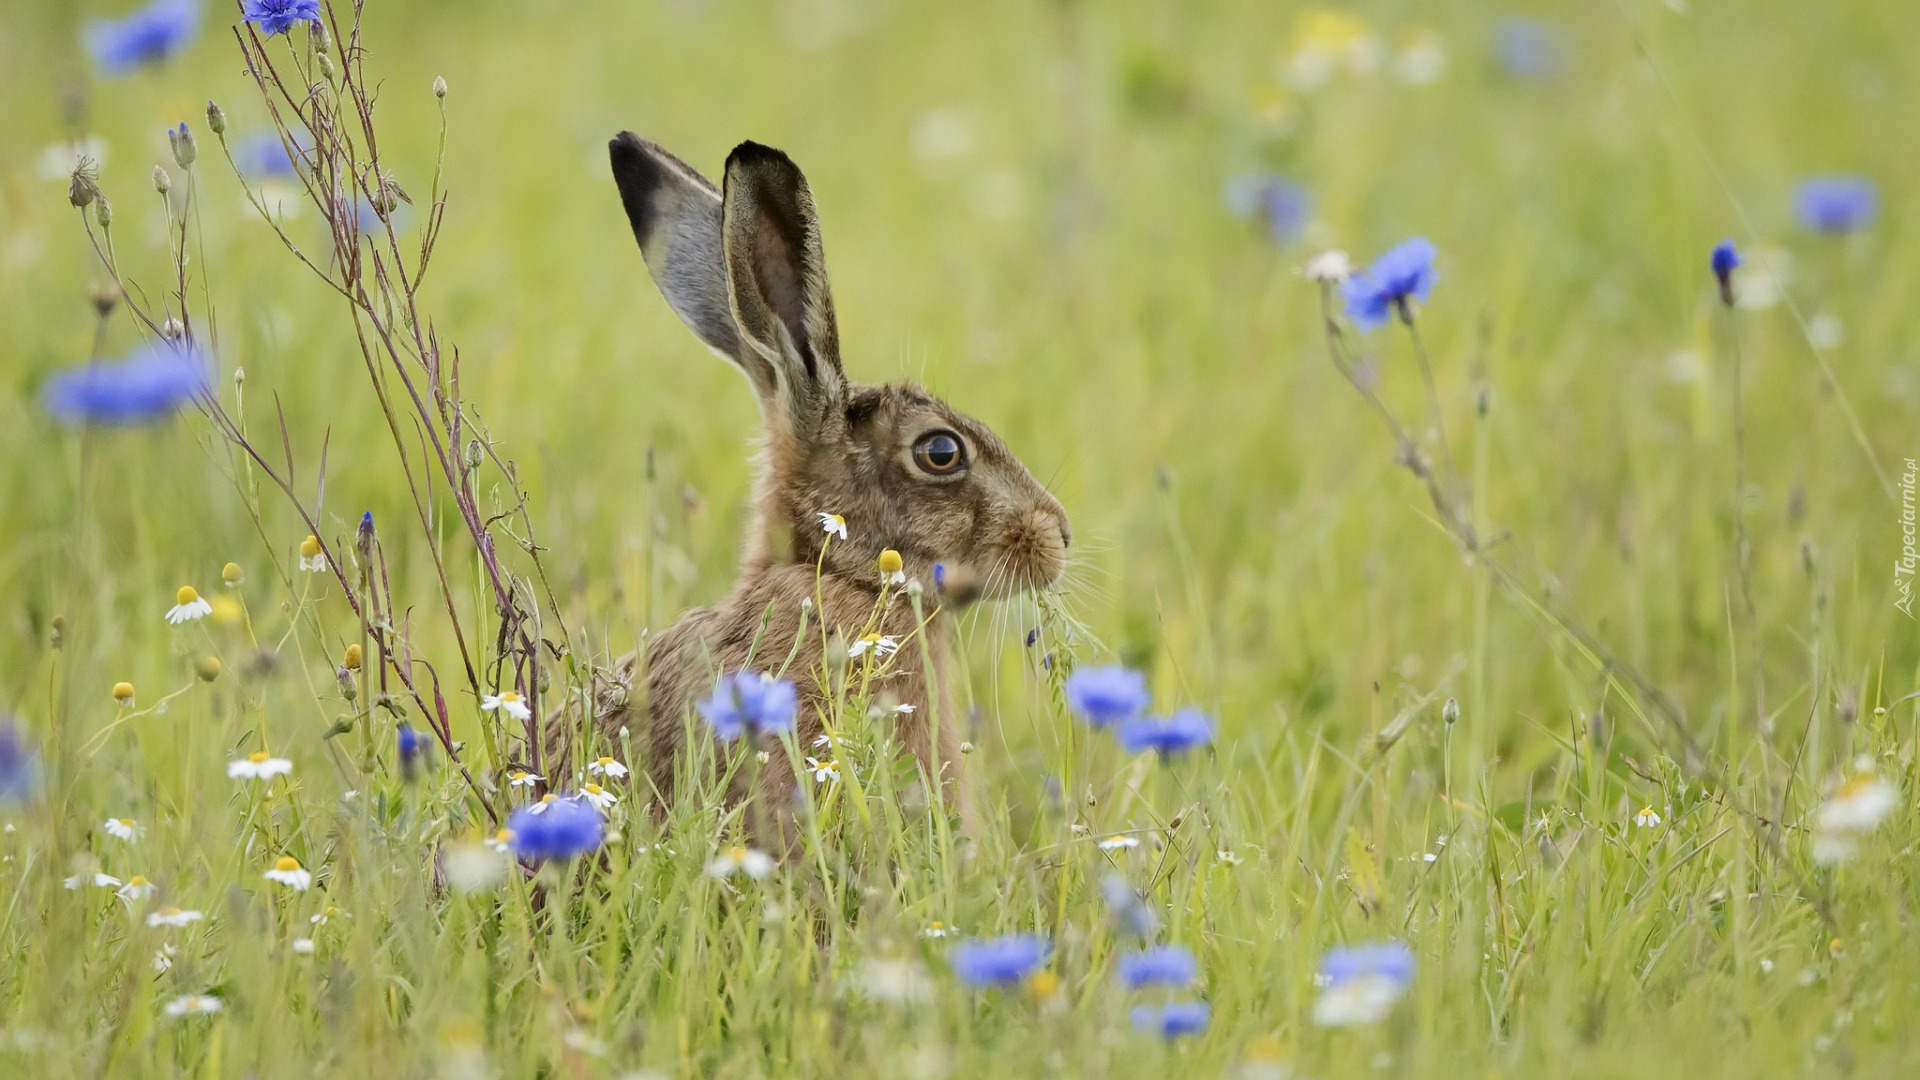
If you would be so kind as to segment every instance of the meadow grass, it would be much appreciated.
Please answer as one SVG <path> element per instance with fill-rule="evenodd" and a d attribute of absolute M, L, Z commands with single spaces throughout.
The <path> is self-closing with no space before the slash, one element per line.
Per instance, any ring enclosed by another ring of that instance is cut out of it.
<path fill-rule="evenodd" d="M 0 808 L 0 1076 L 1600 1076 L 1903 1075 L 1915 1066 L 1914 629 L 1895 603 L 1903 460 L 1918 455 L 1910 219 L 1913 11 L 1879 3 L 1352 4 L 1353 24 L 1289 4 L 776 2 L 371 2 L 363 28 L 384 162 L 415 199 L 394 216 L 405 249 L 450 194 L 418 307 L 460 369 L 466 416 L 491 434 L 471 491 L 490 524 L 553 700 L 731 581 L 748 497 L 751 394 L 684 331 L 647 280 L 606 169 L 605 140 L 630 127 L 712 174 L 746 137 L 791 151 L 818 197 L 850 376 L 917 379 L 1000 432 L 1073 515 L 1075 564 L 1057 591 L 965 615 L 958 666 L 978 814 L 963 827 L 927 807 L 853 666 L 842 673 L 840 779 L 807 786 L 806 838 L 765 881 L 708 873 L 746 824 L 708 785 L 651 814 L 633 739 L 599 747 L 629 765 L 600 855 L 484 882 L 492 820 L 525 797 L 507 778 L 529 755 L 461 672 L 464 641 L 489 692 L 528 657 L 502 647 L 492 579 L 441 484 L 415 513 L 428 426 L 389 425 L 345 304 L 259 220 L 205 125 L 214 98 L 236 143 L 269 123 L 220 3 L 185 52 L 115 80 L 94 73 L 79 43 L 88 8 L 20 2 L 0 11 L 0 313 L 7 359 L 0 397 L 0 703 L 38 754 L 34 791 Z M 53 372 L 150 338 L 120 303 L 103 322 L 87 298 L 108 279 L 43 147 L 97 136 L 118 266 L 156 308 L 177 271 L 166 224 L 194 191 L 186 261 L 195 332 L 218 358 L 217 402 L 292 482 L 343 574 L 298 569 L 309 525 L 199 408 L 150 425 L 69 427 L 47 416 L 40 390 Z M 1441 416 L 1435 424 L 1405 327 L 1342 336 L 1358 381 L 1407 424 L 1417 460 L 1454 463 L 1442 506 L 1334 363 L 1307 257 L 1335 246 L 1364 262 L 1414 233 L 1439 246 L 1441 280 L 1418 314 Z M 1118 659 L 1148 673 L 1158 710 L 1197 704 L 1219 721 L 1211 750 L 1170 761 L 1130 756 L 1068 714 L 1065 672 Z M 1101 896 L 1114 874 L 1147 899 L 1159 940 L 1194 950 L 1208 1028 L 1174 1041 L 1135 1032 L 1116 960 L 1138 945 Z M 443 750 L 411 777 L 397 758 L 396 716 L 426 731 L 434 718 L 392 683 L 342 586 L 380 605 L 439 683 L 469 781 Z M 1316 972 L 1330 946 L 1406 941 L 1419 973 L 1379 1023 L 1318 1025 Z M 1880 215 L 1847 237 L 1809 235 L 1792 218 L 1794 182 L 1834 171 L 1876 180 Z M 967 988 L 948 962 L 959 940 L 1021 932 L 1051 940 L 1044 975 L 1003 991 Z M 1845 861 L 1816 859 L 1817 824 L 1866 759 L 1899 800 Z M 1232 177 L 1269 169 L 1311 191 L 1311 224 L 1282 244 L 1222 200 Z M 1300 50 L 1375 35 L 1382 63 L 1302 87 Z M 1550 53 L 1537 73 L 1500 56 L 1510 15 L 1542 17 Z M 1748 258 L 1735 279 L 1752 306 L 1721 311 L 1706 253 L 1730 235 Z M 226 763 L 264 749 L 293 763 L 271 783 L 229 779 Z M 386 590 L 359 582 L 361 514 L 376 521 Z M 284 222 L 292 244 L 325 257 L 327 234 L 312 206 Z M 1421 39 L 1446 52 L 1437 79 L 1408 80 L 1403 57 Z M 160 131 L 185 119 L 200 143 L 192 170 L 177 166 Z M 213 618 L 166 624 L 182 584 L 214 602 Z M 262 879 L 284 854 L 314 875 L 304 893 Z M 92 874 L 151 879 L 152 896 L 124 899 Z M 173 1018 L 169 1004 L 205 992 L 220 1012 Z M 147 923 L 167 907 L 205 913 L 180 928 Z M 299 31 L 273 55 L 313 57 Z M 349 644 L 370 661 L 340 678 Z"/>

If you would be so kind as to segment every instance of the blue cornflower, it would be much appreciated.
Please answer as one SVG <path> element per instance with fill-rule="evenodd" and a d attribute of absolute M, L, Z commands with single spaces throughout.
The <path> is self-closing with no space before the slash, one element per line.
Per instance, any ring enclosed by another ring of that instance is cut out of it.
<path fill-rule="evenodd" d="M 1387 251 L 1364 270 L 1348 278 L 1341 286 L 1348 316 L 1360 331 L 1369 332 L 1385 325 L 1396 310 L 1405 318 L 1410 318 L 1409 303 L 1415 300 L 1425 303 L 1438 277 L 1433 265 L 1438 250 L 1425 237 L 1414 237 Z"/>
<path fill-rule="evenodd" d="M 583 798 L 569 797 L 534 803 L 515 809 L 508 821 L 512 850 L 520 858 L 532 861 L 567 859 L 596 850 L 605 838 L 601 815 Z"/>
<path fill-rule="evenodd" d="M 1311 218 L 1312 199 L 1308 190 L 1275 174 L 1257 173 L 1235 177 L 1229 182 L 1226 192 L 1227 205 L 1237 218 L 1250 218 L 1258 215 L 1265 223 L 1270 238 L 1274 243 L 1284 245 L 1297 238 Z"/>
<path fill-rule="evenodd" d="M 1855 230 L 1866 225 L 1876 215 L 1878 203 L 1876 186 L 1870 179 L 1857 176 L 1824 176 L 1805 179 L 1797 188 L 1795 198 L 1797 214 L 1804 226 L 1816 232 L 1836 234 Z"/>
<path fill-rule="evenodd" d="M 1154 910 L 1121 874 L 1110 874 L 1102 881 L 1101 892 L 1111 918 L 1122 928 L 1143 939 L 1150 937 L 1158 927 L 1158 917 Z"/>
<path fill-rule="evenodd" d="M 1132 753 L 1153 751 L 1167 757 L 1208 745 L 1213 738 L 1213 721 L 1199 709 L 1188 707 L 1165 717 L 1136 717 L 1122 722 L 1115 728 L 1115 737 L 1122 747 Z"/>
<path fill-rule="evenodd" d="M 37 759 L 30 745 L 11 721 L 0 717 L 0 804 L 11 802 L 24 802 L 36 792 L 38 779 Z"/>
<path fill-rule="evenodd" d="M 1132 1010 L 1131 1019 L 1136 1030 L 1169 1039 L 1198 1034 L 1206 1029 L 1210 1016 L 1210 1006 L 1205 1002 L 1173 1002 L 1162 1006 L 1143 1005 Z"/>
<path fill-rule="evenodd" d="M 43 387 L 43 401 L 49 412 L 67 422 L 133 423 L 165 417 L 209 387 L 208 366 L 203 354 L 190 347 L 161 342 L 144 345 L 120 363 L 95 362 L 54 374 Z"/>
<path fill-rule="evenodd" d="M 1120 665 L 1076 670 L 1066 681 L 1065 692 L 1071 709 L 1085 721 L 1097 729 L 1138 716 L 1144 711 L 1150 700 L 1144 677 L 1141 673 Z"/>
<path fill-rule="evenodd" d="M 1167 945 L 1120 957 L 1118 965 L 1119 978 L 1130 988 L 1159 984 L 1180 987 L 1188 985 L 1196 976 L 1197 966 L 1193 953 L 1183 946 Z"/>
<path fill-rule="evenodd" d="M 199 0 L 154 0 L 149 4 L 117 20 L 97 20 L 88 24 L 83 34 L 83 43 L 104 74 L 110 77 L 123 75 L 145 64 L 158 62 L 183 49 L 197 34 L 200 17 Z"/>
<path fill-rule="evenodd" d="M 960 943 L 953 950 L 950 960 L 952 968 L 962 981 L 975 988 L 993 985 L 1011 985 L 1021 981 L 1045 963 L 1051 951 L 1050 943 L 1044 938 L 1033 935 L 1014 934 L 993 939 L 977 939 Z"/>
<path fill-rule="evenodd" d="M 278 134 L 263 131 L 240 142 L 234 149 L 234 158 L 241 172 L 257 178 L 295 178 L 297 174 L 294 161 Z M 300 146 L 296 140 L 296 150 Z"/>
<path fill-rule="evenodd" d="M 1542 79 L 1557 75 L 1563 67 L 1564 59 L 1563 43 L 1558 26 L 1551 21 L 1535 18 L 1511 17 L 1501 21 L 1496 33 L 1495 52 L 1502 67 L 1511 75 L 1526 79 Z"/>
<path fill-rule="evenodd" d="M 430 746 L 421 734 L 408 723 L 402 722 L 397 729 L 397 745 L 403 776 L 410 781 L 422 764 Z"/>
<path fill-rule="evenodd" d="M 1711 270 L 1717 282 L 1723 303 L 1730 308 L 1734 303 L 1734 295 L 1732 285 L 1732 273 L 1742 262 L 1732 241 L 1728 239 L 1723 241 L 1712 249 L 1710 260 Z"/>
<path fill-rule="evenodd" d="M 1381 977 L 1403 988 L 1412 981 L 1417 963 L 1406 943 L 1395 940 L 1354 946 L 1338 946 L 1328 949 L 1322 958 L 1320 978 L 1327 986 L 1336 986 L 1365 977 Z"/>
<path fill-rule="evenodd" d="M 1315 1005 L 1313 1019 L 1319 1026 L 1342 1027 L 1374 1023 L 1385 1017 L 1395 1002 L 1411 984 L 1416 966 L 1412 952 L 1403 942 L 1391 941 L 1383 943 L 1331 948 L 1324 955 L 1317 981 L 1324 989 Z"/>
<path fill-rule="evenodd" d="M 244 0 L 242 7 L 243 18 L 253 22 L 261 32 L 270 36 L 287 33 L 299 22 L 318 22 L 322 14 L 319 0 Z"/>
<path fill-rule="evenodd" d="M 792 682 L 756 672 L 740 671 L 722 677 L 716 685 L 712 697 L 698 704 L 697 711 L 711 724 L 718 737 L 729 741 L 746 734 L 782 733 L 792 728 L 797 704 L 797 692 Z"/>

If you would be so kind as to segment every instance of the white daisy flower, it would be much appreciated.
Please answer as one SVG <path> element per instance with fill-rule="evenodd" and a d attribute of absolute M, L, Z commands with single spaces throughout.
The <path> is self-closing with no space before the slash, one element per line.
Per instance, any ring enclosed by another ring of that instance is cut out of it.
<path fill-rule="evenodd" d="M 1306 264 L 1303 271 L 1305 277 L 1313 281 L 1327 283 L 1338 283 L 1344 281 L 1352 275 L 1352 264 L 1346 252 L 1338 250 L 1328 250 L 1313 256 Z"/>
<path fill-rule="evenodd" d="M 902 715 L 910 715 L 914 713 L 917 707 L 910 703 L 902 703 L 895 706 L 892 711 L 897 714 Z"/>
<path fill-rule="evenodd" d="M 154 885 L 145 877 L 141 875 L 133 875 L 126 882 L 117 889 L 117 895 L 125 899 L 134 900 L 142 900 L 150 897 L 155 890 Z"/>
<path fill-rule="evenodd" d="M 875 634 L 868 634 L 852 644 L 848 650 L 848 658 L 857 658 L 870 650 L 879 658 L 884 659 L 895 654 L 899 648 L 899 642 L 892 637 Z"/>
<path fill-rule="evenodd" d="M 321 926 L 327 925 L 334 917 L 351 918 L 350 914 L 345 913 L 336 907 L 328 905 L 321 912 L 310 917 L 310 925 Z"/>
<path fill-rule="evenodd" d="M 595 775 L 602 775 L 612 778 L 624 778 L 630 773 L 627 767 L 610 756 L 602 756 L 587 765 L 587 773 Z"/>
<path fill-rule="evenodd" d="M 167 1017 L 176 1018 L 199 1015 L 207 1015 L 219 1012 L 223 1007 L 221 1000 L 211 995 L 197 994 L 179 997 L 167 1003 L 162 1010 Z"/>
<path fill-rule="evenodd" d="M 881 553 L 877 562 L 882 584 L 906 584 L 903 558 L 897 550 L 889 548 Z"/>
<path fill-rule="evenodd" d="M 494 836 L 483 841 L 484 845 L 497 853 L 507 853 L 510 849 L 515 836 L 514 832 L 510 829 L 503 828 L 498 830 Z"/>
<path fill-rule="evenodd" d="M 1098 842 L 1098 847 L 1105 851 L 1111 851 L 1136 848 L 1142 842 L 1136 837 L 1116 834 Z"/>
<path fill-rule="evenodd" d="M 295 891 L 304 892 L 310 888 L 312 880 L 310 872 L 302 868 L 298 860 L 290 856 L 281 856 L 272 868 L 262 875 L 266 880 L 285 885 Z"/>
<path fill-rule="evenodd" d="M 198 595 L 196 590 L 188 586 L 182 586 L 177 593 L 177 605 L 165 613 L 168 624 L 176 625 L 204 617 L 212 613 L 212 606 Z"/>
<path fill-rule="evenodd" d="M 772 874 L 777 865 L 776 860 L 765 852 L 742 846 L 735 846 L 720 853 L 706 866 L 706 874 L 717 879 L 726 879 L 739 871 L 754 880 L 763 880 Z"/>
<path fill-rule="evenodd" d="M 1817 827 L 1823 830 L 1837 831 L 1866 832 L 1876 828 L 1896 806 L 1898 799 L 1897 789 L 1870 770 L 1859 770 L 1838 788 L 1833 795 L 1819 808 Z"/>
<path fill-rule="evenodd" d="M 146 919 L 148 927 L 183 927 L 203 919 L 205 914 L 198 910 L 185 910 L 175 907 L 169 907 L 149 914 Z"/>
<path fill-rule="evenodd" d="M 117 889 L 124 885 L 122 881 L 116 877 L 102 872 L 96 872 L 91 875 L 91 883 L 97 887 L 112 888 Z M 83 875 L 76 875 L 67 881 L 77 881 L 82 879 Z M 71 888 L 78 888 L 77 884 L 67 886 Z"/>
<path fill-rule="evenodd" d="M 495 847 L 491 841 L 480 843 L 459 843 L 448 846 L 441 857 L 446 879 L 456 892 L 473 893 L 500 884 L 508 863 L 503 856 L 507 846 Z"/>
<path fill-rule="evenodd" d="M 1662 816 L 1650 805 L 1640 810 L 1633 818 L 1634 824 L 1639 827 L 1650 828 L 1659 826 L 1662 822 Z"/>
<path fill-rule="evenodd" d="M 595 783 L 587 783 L 582 790 L 582 796 L 598 810 L 604 814 L 608 812 L 618 801 L 616 796 L 605 790 Z"/>
<path fill-rule="evenodd" d="M 137 837 L 137 825 L 132 819 L 118 818 L 108 818 L 103 825 L 103 829 L 110 835 L 116 838 L 130 843 L 135 841 Z"/>
<path fill-rule="evenodd" d="M 923 967 L 914 960 L 902 958 L 873 958 L 865 961 L 852 985 L 868 999 L 891 1004 L 909 1004 L 926 1000 L 932 996 L 934 986 Z"/>
<path fill-rule="evenodd" d="M 1242 857 L 1230 849 L 1221 849 L 1216 851 L 1216 859 L 1221 863 L 1230 867 L 1240 865 L 1243 861 Z"/>
<path fill-rule="evenodd" d="M 310 535 L 300 543 L 299 570 L 313 572 L 324 572 L 327 568 L 326 560 L 323 554 L 320 542 L 316 536 Z"/>
<path fill-rule="evenodd" d="M 926 929 L 921 932 L 921 936 L 927 938 L 946 938 L 954 931 L 941 921 L 935 921 L 930 923 Z"/>
<path fill-rule="evenodd" d="M 151 962 L 153 970 L 158 973 L 164 973 L 173 967 L 173 957 L 178 954 L 178 949 L 170 944 L 164 944 L 161 948 L 154 953 Z"/>
<path fill-rule="evenodd" d="M 814 739 L 811 745 L 815 748 L 824 749 L 831 749 L 833 745 L 833 740 L 831 736 L 827 734 L 823 734 Z"/>
<path fill-rule="evenodd" d="M 296 954 L 307 955 L 314 954 L 316 947 L 313 938 L 302 937 L 293 939 L 290 945 L 291 951 Z"/>
<path fill-rule="evenodd" d="M 545 781 L 545 777 L 525 770 L 516 770 L 509 775 L 509 784 L 513 787 L 522 787 L 531 789 L 535 784 Z"/>
<path fill-rule="evenodd" d="M 545 813 L 549 807 L 558 801 L 557 795 L 550 792 L 541 797 L 538 801 L 530 805 L 529 812 L 536 815 Z"/>
<path fill-rule="evenodd" d="M 273 776 L 290 774 L 293 766 L 290 760 L 274 757 L 263 751 L 251 754 L 248 758 L 229 761 L 226 775 L 234 779 L 245 779 L 270 780 Z"/>
<path fill-rule="evenodd" d="M 806 760 L 808 770 L 812 772 L 816 783 L 837 782 L 840 778 L 839 767 L 836 761 L 830 760 L 823 762 L 809 755 Z"/>
<path fill-rule="evenodd" d="M 848 538 L 847 528 L 845 520 L 841 515 L 822 512 L 817 515 L 824 534 L 837 537 L 843 541 Z"/>
<path fill-rule="evenodd" d="M 485 695 L 480 706 L 483 711 L 503 711 L 514 718 L 523 721 L 530 719 L 532 714 L 519 693 L 510 689 L 496 695 Z"/>

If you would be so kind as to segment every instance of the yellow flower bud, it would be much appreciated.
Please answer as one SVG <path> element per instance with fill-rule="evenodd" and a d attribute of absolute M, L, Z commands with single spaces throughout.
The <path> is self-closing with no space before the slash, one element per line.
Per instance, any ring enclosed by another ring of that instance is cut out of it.
<path fill-rule="evenodd" d="M 113 685 L 112 694 L 115 700 L 122 705 L 130 705 L 134 699 L 135 689 L 131 682 L 121 681 Z"/>
<path fill-rule="evenodd" d="M 207 656 L 198 663 L 196 670 L 198 677 L 203 681 L 211 683 L 217 679 L 221 673 L 223 665 L 219 658 L 214 656 Z"/>
<path fill-rule="evenodd" d="M 897 550 L 889 548 L 881 553 L 878 560 L 878 566 L 881 572 L 885 574 L 899 573 L 903 568 L 903 558 Z"/>
<path fill-rule="evenodd" d="M 245 577 L 243 569 L 236 562 L 229 562 L 222 568 L 222 579 L 228 586 L 236 586 L 242 583 Z"/>
<path fill-rule="evenodd" d="M 298 870 L 300 867 L 298 860 L 290 856 L 282 856 L 275 862 L 275 869 L 284 872 Z"/>
<path fill-rule="evenodd" d="M 351 670 L 359 670 L 362 665 L 363 655 L 361 646 L 357 643 L 348 644 L 344 652 L 343 659 L 344 666 Z"/>
<path fill-rule="evenodd" d="M 301 542 L 299 550 L 302 557 L 310 559 L 319 555 L 321 551 L 321 546 L 317 536 L 310 535 Z"/>

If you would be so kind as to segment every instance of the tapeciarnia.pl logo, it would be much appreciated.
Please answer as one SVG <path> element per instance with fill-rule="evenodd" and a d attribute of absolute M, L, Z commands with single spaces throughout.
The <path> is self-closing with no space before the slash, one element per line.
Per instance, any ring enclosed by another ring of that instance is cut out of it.
<path fill-rule="evenodd" d="M 1902 537 L 1902 554 L 1895 562 L 1895 586 L 1898 597 L 1895 607 L 1914 619 L 1912 586 L 1916 568 L 1916 518 L 1915 495 L 1916 459 L 1904 459 L 1905 468 L 1901 480 L 1902 506 L 1900 518 Z"/>

